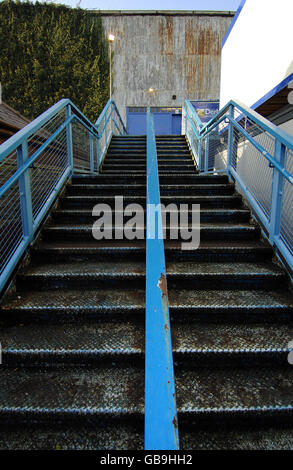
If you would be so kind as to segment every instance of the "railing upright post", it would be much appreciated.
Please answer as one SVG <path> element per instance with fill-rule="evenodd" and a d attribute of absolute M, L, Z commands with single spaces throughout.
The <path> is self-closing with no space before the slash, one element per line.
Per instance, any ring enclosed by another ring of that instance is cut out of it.
<path fill-rule="evenodd" d="M 30 178 L 30 171 L 28 168 L 19 178 L 19 187 L 20 199 L 21 213 L 23 232 L 24 238 L 30 241 L 33 239 L 33 221 L 32 200 Z M 24 165 L 28 158 L 28 145 L 26 139 L 17 149 L 17 161 L 19 169 Z"/>
<path fill-rule="evenodd" d="M 201 137 L 198 141 L 198 155 L 199 153 L 198 158 L 199 166 L 198 170 L 201 171 L 202 167 L 202 141 Z"/>
<path fill-rule="evenodd" d="M 89 141 L 90 159 L 90 172 L 93 173 L 94 173 L 94 156 L 93 141 L 93 137 L 92 133 L 89 133 Z"/>
<path fill-rule="evenodd" d="M 108 126 L 107 121 L 107 115 L 106 117 L 107 112 L 105 115 L 105 148 L 107 148 L 108 139 L 107 138 L 107 124 Z"/>
<path fill-rule="evenodd" d="M 100 160 L 100 138 L 96 138 L 96 166 L 97 172 L 99 172 Z"/>
<path fill-rule="evenodd" d="M 71 169 L 72 172 L 73 170 L 73 150 L 72 131 L 72 123 L 70 122 L 66 127 L 67 150 L 68 160 L 68 164 Z M 66 119 L 68 119 L 72 114 L 71 106 L 70 104 L 66 106 Z"/>
<path fill-rule="evenodd" d="M 232 180 L 231 174 L 231 170 L 233 158 L 234 135 L 234 127 L 232 122 L 229 118 L 228 140 L 227 164 L 227 171 L 229 179 L 230 180 Z M 230 104 L 229 111 L 229 117 L 233 119 L 234 117 L 234 106 Z"/>
<path fill-rule="evenodd" d="M 205 153 L 204 168 L 204 172 L 208 172 L 208 167 L 209 151 L 209 136 L 210 135 L 206 134 L 205 143 Z"/>
<path fill-rule="evenodd" d="M 280 171 L 275 168 L 273 169 L 272 182 L 271 207 L 270 217 L 269 234 L 269 239 L 272 244 L 275 244 L 280 235 L 281 219 L 282 206 L 283 194 L 284 178 Z M 285 167 L 286 151 L 286 146 L 276 139 L 275 146 L 275 158 L 281 166 Z"/>

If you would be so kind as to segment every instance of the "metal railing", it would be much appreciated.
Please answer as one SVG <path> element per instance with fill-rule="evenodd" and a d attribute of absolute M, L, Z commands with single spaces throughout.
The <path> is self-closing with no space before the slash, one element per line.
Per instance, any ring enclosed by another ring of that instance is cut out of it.
<path fill-rule="evenodd" d="M 1 226 L 0 235 L 1 239 L 0 250 L 0 292 L 5 286 L 17 264 L 32 240 L 39 226 L 66 180 L 71 176 L 74 171 L 92 173 L 98 172 L 113 133 L 120 133 L 125 134 L 125 128 L 114 102 L 109 100 L 95 126 L 90 122 L 76 106 L 69 99 L 63 99 L 42 114 L 5 142 L 0 147 L 0 206 Z"/>
<path fill-rule="evenodd" d="M 250 205 L 254 214 L 261 224 L 265 234 L 270 242 L 277 250 L 288 267 L 292 274 L 293 268 L 293 137 L 248 107 L 237 101 L 231 101 L 211 120 L 207 124 L 200 127 L 198 122 L 199 118 L 188 99 L 184 106 L 185 133 L 198 168 L 203 173 L 227 173 L 230 179 L 235 181 L 238 188 Z"/>
<path fill-rule="evenodd" d="M 166 274 L 162 220 L 159 185 L 158 166 L 154 125 L 154 117 L 148 107 L 147 118 L 147 228 L 146 251 L 146 296 L 145 371 L 145 450 L 170 450 L 179 449 L 178 429 L 173 362 Z"/>

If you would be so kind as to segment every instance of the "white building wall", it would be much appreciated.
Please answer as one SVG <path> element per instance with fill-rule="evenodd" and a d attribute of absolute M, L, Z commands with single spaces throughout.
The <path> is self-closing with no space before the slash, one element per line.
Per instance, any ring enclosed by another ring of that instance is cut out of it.
<path fill-rule="evenodd" d="M 224 106 L 230 99 L 238 99 L 247 105 L 252 106 L 293 72 L 293 45 L 292 32 L 293 10 L 293 0 L 246 0 L 242 10 L 222 49 L 221 78 L 220 105 Z"/>

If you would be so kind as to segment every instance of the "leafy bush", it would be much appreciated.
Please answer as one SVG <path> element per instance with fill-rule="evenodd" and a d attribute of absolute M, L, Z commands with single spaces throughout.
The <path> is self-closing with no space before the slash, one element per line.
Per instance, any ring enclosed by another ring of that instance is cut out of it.
<path fill-rule="evenodd" d="M 61 5 L 24 2 L 6 0 L 0 3 L 0 77 L 3 89 L 3 100 L 8 104 L 30 119 L 35 117 L 62 98 L 70 98 L 92 121 L 96 120 L 108 98 L 109 67 L 107 41 L 104 34 L 100 15 L 79 9 L 72 9 Z"/>

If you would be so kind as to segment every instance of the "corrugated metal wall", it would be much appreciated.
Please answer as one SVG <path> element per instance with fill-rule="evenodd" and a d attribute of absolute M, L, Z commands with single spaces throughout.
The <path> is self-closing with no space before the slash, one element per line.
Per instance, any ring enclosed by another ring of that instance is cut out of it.
<path fill-rule="evenodd" d="M 149 14 L 114 14 L 102 12 L 102 19 L 106 34 L 112 32 L 117 37 L 114 43 L 113 72 L 114 83 L 113 96 L 125 119 L 126 106 L 181 106 L 186 98 L 211 99 L 219 98 L 220 86 L 220 66 L 221 42 L 233 18 L 233 13 L 226 12 L 210 14 L 196 13 L 189 13 L 183 14 L 178 12 Z M 149 87 L 155 88 L 152 96 L 148 92 Z M 176 94 L 176 100 L 171 99 Z"/>

